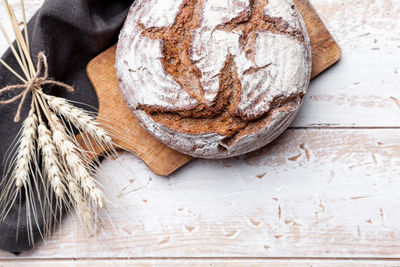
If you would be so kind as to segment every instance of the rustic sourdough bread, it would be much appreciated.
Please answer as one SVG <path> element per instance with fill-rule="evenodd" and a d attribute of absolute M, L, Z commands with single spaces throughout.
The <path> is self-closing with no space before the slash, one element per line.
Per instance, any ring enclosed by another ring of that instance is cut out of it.
<path fill-rule="evenodd" d="M 291 0 L 136 0 L 131 9 L 119 39 L 116 58 L 116 68 L 120 86 L 126 100 L 143 127 L 167 145 L 183 153 L 197 157 L 210 158 L 221 158 L 239 155 L 255 150 L 269 143 L 284 131 L 295 117 L 309 84 L 311 72 L 311 50 L 307 33 L 303 20 Z"/>

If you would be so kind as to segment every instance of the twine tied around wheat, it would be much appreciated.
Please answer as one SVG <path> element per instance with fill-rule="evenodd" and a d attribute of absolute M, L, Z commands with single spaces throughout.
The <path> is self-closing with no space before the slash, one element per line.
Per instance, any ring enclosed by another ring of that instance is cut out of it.
<path fill-rule="evenodd" d="M 15 96 L 7 100 L 0 100 L 0 105 L 5 105 L 13 103 L 20 99 L 21 99 L 15 116 L 14 118 L 14 122 L 19 122 L 22 108 L 28 94 L 30 92 L 33 90 L 41 91 L 44 85 L 55 85 L 64 88 L 70 92 L 74 92 L 74 88 L 62 82 L 52 80 L 48 78 L 48 67 L 47 58 L 43 52 L 39 52 L 38 56 L 38 60 L 36 69 L 36 73 L 33 75 L 31 79 L 27 81 L 23 84 L 13 85 L 7 86 L 1 89 L 0 90 L 0 95 L 17 89 L 25 89 Z M 42 72 L 44 74 L 41 76 Z"/>

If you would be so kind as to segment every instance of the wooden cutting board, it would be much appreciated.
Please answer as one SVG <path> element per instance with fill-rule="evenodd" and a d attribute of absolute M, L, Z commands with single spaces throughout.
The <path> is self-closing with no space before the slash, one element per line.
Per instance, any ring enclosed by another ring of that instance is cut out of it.
<path fill-rule="evenodd" d="M 115 125 L 112 126 L 106 123 L 105 127 L 109 128 L 110 132 L 114 133 L 114 141 L 117 146 L 133 153 L 142 159 L 153 172 L 158 175 L 165 176 L 170 174 L 190 161 L 191 157 L 177 152 L 166 146 L 151 135 L 140 126 L 138 121 L 132 114 L 125 102 L 119 88 L 115 68 L 114 70 L 116 44 L 95 58 L 88 64 L 87 71 L 88 76 L 93 85 L 98 97 L 99 105 L 99 113 L 98 117 L 103 119 L 103 121 L 116 121 Z M 339 47 L 329 32 L 308 0 L 293 0 L 305 20 L 311 41 L 313 62 L 312 79 L 327 69 L 339 60 L 341 53 Z M 100 149 L 96 152 L 100 155 L 105 152 Z"/>

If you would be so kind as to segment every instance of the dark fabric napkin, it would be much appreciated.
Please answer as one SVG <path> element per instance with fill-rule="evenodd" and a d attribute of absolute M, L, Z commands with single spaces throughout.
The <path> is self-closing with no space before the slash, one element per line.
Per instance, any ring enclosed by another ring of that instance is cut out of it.
<path fill-rule="evenodd" d="M 73 86 L 75 90 L 74 94 L 68 93 L 63 89 L 54 87 L 44 89 L 49 93 L 60 96 L 92 106 L 97 107 L 97 99 L 94 91 L 86 75 L 85 68 L 90 60 L 117 41 L 118 34 L 125 20 L 128 11 L 134 0 L 46 0 L 41 8 L 30 21 L 28 25 L 32 57 L 36 63 L 37 52 L 44 51 L 48 59 L 50 77 Z M 17 229 L 18 207 L 17 203 L 4 222 L 0 222 L 0 249 L 15 253 L 25 251 L 32 248 L 28 241 L 25 212 L 25 207 L 23 203 L 20 215 L 19 229 Z M 30 99 L 27 99 L 24 106 L 20 123 L 13 122 L 18 103 L 0 106 L 0 175 L 1 179 L 10 179 L 3 175 L 5 168 L 3 162 L 7 151 L 21 127 L 21 123 L 26 116 L 30 106 Z M 20 84 L 19 80 L 14 77 L 8 70 L 0 65 L 0 88 L 9 85 Z M 22 74 L 11 52 L 7 51 L 3 57 L 6 62 Z M 40 234 L 34 226 L 34 239 L 40 242 Z M 8 98 L 6 96 L 0 96 L 0 99 Z M 16 240 L 17 230 L 20 235 Z M 14 95 L 10 93 L 8 97 Z M 44 223 L 39 220 L 39 224 Z"/>

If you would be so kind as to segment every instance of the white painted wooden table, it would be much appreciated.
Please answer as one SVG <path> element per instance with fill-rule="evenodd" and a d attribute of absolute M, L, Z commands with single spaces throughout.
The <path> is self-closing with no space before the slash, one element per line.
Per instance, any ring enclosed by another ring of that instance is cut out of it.
<path fill-rule="evenodd" d="M 307 266 L 319 265 L 400 266 L 400 0 L 311 0 L 313 4 L 342 48 L 344 57 L 337 65 L 312 82 L 302 111 L 290 130 L 270 146 L 244 157 L 220 161 L 195 160 L 169 178 L 158 177 L 151 173 L 142 162 L 132 155 L 123 152 L 118 159 L 104 162 L 104 183 L 108 185 L 110 197 L 119 207 L 108 210 L 115 226 L 108 225 L 97 237 L 88 238 L 74 215 L 67 216 L 61 228 L 46 244 L 39 244 L 36 249 L 19 257 L 0 251 L 0 265 L 12 264 L 24 266 L 80 265 L 101 263 L 107 266 L 139 264 L 144 265 L 203 265 L 255 266 L 264 265 L 285 266 L 295 264 Z M 27 0 L 30 16 L 44 0 Z M 5 41 L 0 42 L 1 53 L 6 49 Z M 2 8 L 0 14 L 2 23 L 6 15 Z"/>

